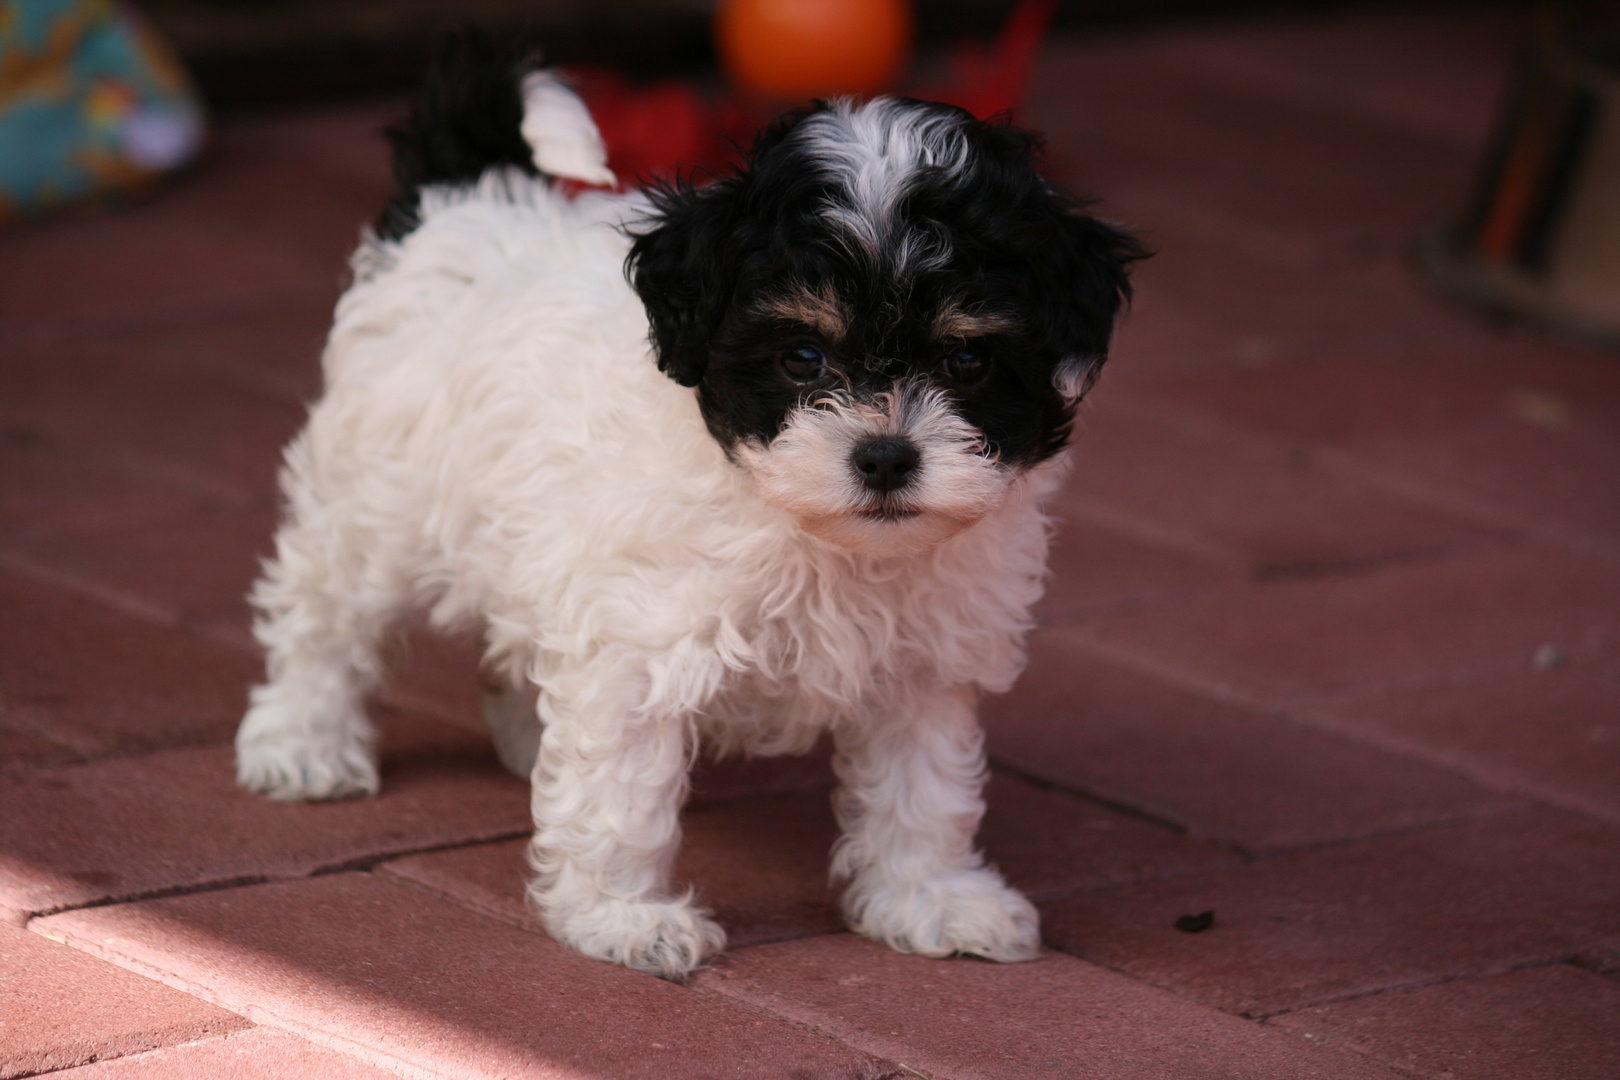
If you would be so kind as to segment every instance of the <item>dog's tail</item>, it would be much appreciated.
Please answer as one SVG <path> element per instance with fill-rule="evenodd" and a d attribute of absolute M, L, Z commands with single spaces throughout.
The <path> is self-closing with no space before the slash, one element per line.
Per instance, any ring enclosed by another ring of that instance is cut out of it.
<path fill-rule="evenodd" d="M 554 71 L 540 67 L 534 56 L 514 56 L 474 30 L 465 29 L 448 36 L 430 68 L 423 87 L 406 121 L 386 132 L 393 149 L 392 173 L 396 188 L 376 222 L 374 231 L 383 239 L 398 240 L 420 225 L 420 191 L 431 185 L 473 185 L 490 168 L 515 167 L 530 175 L 545 174 L 595 185 L 615 183 L 600 135 L 582 102 Z"/>

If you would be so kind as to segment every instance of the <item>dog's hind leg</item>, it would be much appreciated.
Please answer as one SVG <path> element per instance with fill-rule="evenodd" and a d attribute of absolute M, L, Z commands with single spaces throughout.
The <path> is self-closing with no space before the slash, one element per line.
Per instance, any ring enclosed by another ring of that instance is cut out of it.
<path fill-rule="evenodd" d="M 308 514 L 317 524 L 289 520 L 276 535 L 277 556 L 269 562 L 251 597 L 259 613 L 254 632 L 267 650 L 268 681 L 250 691 L 250 706 L 236 734 L 238 783 L 282 801 L 331 799 L 378 792 L 379 780 L 374 748 L 375 733 L 363 710 L 363 698 L 383 674 L 380 646 L 404 606 L 406 591 L 402 572 L 387 573 L 376 535 L 343 528 L 337 513 Z"/>
<path fill-rule="evenodd" d="M 670 979 L 682 979 L 725 945 L 724 931 L 686 895 L 671 895 L 669 880 L 680 837 L 679 812 L 686 790 L 692 739 L 684 716 L 645 708 L 648 683 L 645 666 L 623 657 L 599 657 L 572 671 L 555 672 L 547 680 L 539 707 L 544 723 L 532 784 L 532 804 L 536 828 L 529 859 L 537 874 L 527 894 L 551 936 L 584 954 Z"/>
<path fill-rule="evenodd" d="M 835 730 L 835 769 L 842 784 L 833 801 L 844 834 L 834 851 L 833 877 L 848 882 L 842 904 L 850 928 L 900 951 L 939 957 L 961 952 L 999 961 L 1033 960 L 1039 949 L 1038 914 L 1026 898 L 1006 885 L 997 871 L 985 865 L 972 843 L 985 806 L 980 795 L 987 768 L 971 690 L 938 688 L 892 704 L 890 713 L 868 717 Z"/>
<path fill-rule="evenodd" d="M 515 678 L 486 670 L 481 677 L 481 715 L 490 732 L 499 759 L 504 767 L 515 775 L 526 780 L 530 778 L 538 755 L 541 731 L 537 710 L 537 689 L 532 682 L 520 675 Z"/>

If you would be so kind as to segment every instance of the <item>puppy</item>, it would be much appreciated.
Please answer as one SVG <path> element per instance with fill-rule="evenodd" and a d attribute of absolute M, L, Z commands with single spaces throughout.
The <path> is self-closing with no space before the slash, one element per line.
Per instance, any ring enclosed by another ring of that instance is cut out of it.
<path fill-rule="evenodd" d="M 849 927 L 903 952 L 1026 961 L 1039 950 L 1037 911 L 974 850 L 987 765 L 974 701 L 1013 684 L 1043 579 L 1049 525 L 1041 504 L 1060 482 L 1074 408 L 1100 371 L 1138 246 L 1129 234 L 1090 218 L 1038 174 L 1032 137 L 949 106 L 893 98 L 825 103 L 768 127 L 736 170 L 702 187 L 676 181 L 626 196 L 571 188 L 610 182 L 600 139 L 583 106 L 551 72 L 513 70 L 465 43 L 441 65 L 395 145 L 396 194 L 360 247 L 323 356 L 326 392 L 284 457 L 285 518 L 253 598 L 269 667 L 236 736 L 240 784 L 284 801 L 376 793 L 379 776 L 362 700 L 384 675 L 378 649 L 404 616 L 423 611 L 434 626 L 482 632 L 486 670 L 505 686 L 485 704 L 504 761 L 532 779 L 531 901 L 552 936 L 587 955 L 678 980 L 724 947 L 723 929 L 669 882 L 695 748 L 754 754 L 801 753 L 832 732 L 840 838 L 831 858 Z"/>

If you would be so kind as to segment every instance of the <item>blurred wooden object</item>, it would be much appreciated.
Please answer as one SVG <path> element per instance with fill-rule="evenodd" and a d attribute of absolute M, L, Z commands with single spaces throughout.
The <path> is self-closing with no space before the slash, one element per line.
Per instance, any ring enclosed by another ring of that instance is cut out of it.
<path fill-rule="evenodd" d="M 1529 318 L 1573 335 L 1620 345 L 1620 4 L 1559 5 L 1542 9 L 1480 175 L 1474 202 L 1462 220 L 1435 229 L 1420 245 L 1424 267 L 1443 289 L 1472 303 L 1499 312 Z"/>

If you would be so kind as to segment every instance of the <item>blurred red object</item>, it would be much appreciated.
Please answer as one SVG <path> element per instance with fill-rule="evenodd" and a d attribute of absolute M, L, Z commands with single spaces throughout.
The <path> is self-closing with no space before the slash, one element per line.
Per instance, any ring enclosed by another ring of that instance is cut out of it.
<path fill-rule="evenodd" d="M 954 78 L 950 83 L 919 87 L 910 91 L 911 96 L 958 105 L 983 119 L 1000 114 L 1011 114 L 1022 104 L 1034 62 L 1039 53 L 1056 6 L 1056 0 L 1022 0 L 1001 30 L 992 49 L 971 42 L 956 46 L 951 62 Z"/>
<path fill-rule="evenodd" d="M 780 104 L 740 93 L 701 93 L 687 82 L 671 80 L 638 87 L 615 72 L 603 69 L 571 69 L 568 73 L 596 120 L 609 153 L 609 164 L 624 185 L 632 186 L 681 173 L 703 180 L 736 159 L 736 146 L 746 146 L 757 130 L 777 115 Z M 909 89 L 909 95 L 958 105 L 982 118 L 1013 113 L 1020 105 L 1055 6 L 1055 0 L 1022 0 L 989 48 L 972 42 L 957 46 L 951 59 L 952 81 Z"/>
<path fill-rule="evenodd" d="M 793 100 L 847 94 L 874 94 L 890 88 L 910 54 L 915 23 L 909 0 L 722 0 L 714 15 L 714 39 L 723 67 L 735 85 L 759 95 Z"/>

